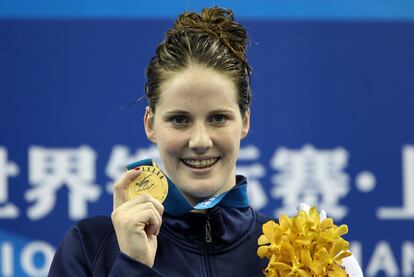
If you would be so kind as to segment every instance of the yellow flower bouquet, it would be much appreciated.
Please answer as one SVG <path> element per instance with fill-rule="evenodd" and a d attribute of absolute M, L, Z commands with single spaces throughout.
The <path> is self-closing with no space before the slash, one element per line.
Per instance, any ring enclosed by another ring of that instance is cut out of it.
<path fill-rule="evenodd" d="M 340 276 L 348 276 L 342 266 L 342 259 L 351 255 L 349 251 L 349 242 L 340 237 L 348 232 L 347 225 L 338 226 L 334 224 L 332 218 L 327 218 L 320 222 L 320 214 L 314 206 L 308 212 L 300 211 L 297 216 L 290 218 L 284 215 L 279 218 L 279 224 L 273 221 L 269 221 L 263 225 L 263 234 L 259 237 L 258 242 L 259 247 L 257 253 L 260 258 L 266 258 L 270 261 L 264 272 L 266 276 L 325 276 L 333 277 Z"/>

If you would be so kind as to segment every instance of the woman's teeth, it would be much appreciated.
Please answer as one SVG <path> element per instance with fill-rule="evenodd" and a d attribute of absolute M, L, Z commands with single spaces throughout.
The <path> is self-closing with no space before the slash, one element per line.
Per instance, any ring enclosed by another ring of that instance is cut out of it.
<path fill-rule="evenodd" d="M 209 159 L 199 160 L 190 159 L 186 159 L 182 160 L 186 165 L 195 168 L 204 168 L 209 167 L 216 163 L 218 160 L 218 158 L 213 158 Z"/>

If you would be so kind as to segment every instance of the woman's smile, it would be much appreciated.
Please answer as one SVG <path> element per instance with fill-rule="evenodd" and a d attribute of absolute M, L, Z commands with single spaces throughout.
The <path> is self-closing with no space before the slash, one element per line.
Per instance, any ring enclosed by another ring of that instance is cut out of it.
<path fill-rule="evenodd" d="M 219 158 L 207 158 L 203 159 L 199 158 L 197 159 L 182 159 L 181 161 L 187 166 L 193 169 L 208 169 L 213 167 L 219 160 Z"/>

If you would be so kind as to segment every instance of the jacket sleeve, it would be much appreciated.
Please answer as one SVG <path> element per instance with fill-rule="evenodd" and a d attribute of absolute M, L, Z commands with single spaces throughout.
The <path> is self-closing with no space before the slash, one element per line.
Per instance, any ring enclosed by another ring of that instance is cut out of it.
<path fill-rule="evenodd" d="M 85 253 L 88 253 L 82 240 L 82 237 L 78 228 L 74 225 L 66 234 L 55 255 L 50 268 L 48 277 L 60 277 L 73 276 L 82 277 L 95 275 L 92 273 L 103 272 L 100 270 L 94 270 L 93 265 L 95 257 L 90 257 Z M 143 264 L 136 261 L 119 251 L 108 275 L 112 277 L 125 276 L 138 276 L 136 277 L 145 276 L 161 276 L 157 271 Z"/>
<path fill-rule="evenodd" d="M 127 276 L 142 276 L 157 277 L 162 276 L 158 272 L 148 266 L 134 260 L 129 257 L 121 252 L 119 252 L 116 259 L 111 271 L 109 275 L 110 277 Z M 134 274 L 131 273 L 134 272 Z"/>

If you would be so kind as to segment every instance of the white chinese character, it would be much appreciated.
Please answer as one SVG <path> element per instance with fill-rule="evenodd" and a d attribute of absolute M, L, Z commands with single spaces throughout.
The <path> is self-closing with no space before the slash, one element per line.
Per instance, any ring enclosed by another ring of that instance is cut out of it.
<path fill-rule="evenodd" d="M 17 165 L 12 162 L 7 160 L 7 149 L 3 147 L 0 147 L 0 218 L 17 218 L 19 214 L 18 208 L 13 204 L 8 201 L 8 177 L 15 176 L 19 175 L 19 169 Z"/>
<path fill-rule="evenodd" d="M 145 159 L 153 159 L 162 169 L 159 152 L 156 146 L 152 145 L 147 148 L 138 148 L 134 154 L 131 154 L 128 147 L 120 145 L 115 145 L 112 150 L 111 155 L 105 170 L 107 176 L 112 179 L 107 184 L 106 189 L 108 193 L 113 193 L 113 186 L 115 181 L 122 175 L 125 170 L 127 165 L 133 162 Z"/>
<path fill-rule="evenodd" d="M 340 198 L 346 196 L 349 191 L 349 176 L 343 171 L 347 164 L 348 152 L 343 148 L 336 148 L 332 150 L 320 150 L 316 149 L 311 145 L 306 145 L 300 150 L 292 150 L 284 148 L 277 149 L 271 161 L 272 167 L 280 172 L 272 177 L 272 181 L 274 185 L 272 192 L 272 196 L 276 198 L 282 198 L 282 207 L 276 211 L 275 215 L 279 216 L 282 214 L 292 215 L 296 213 L 296 204 L 303 202 L 312 206 L 315 205 L 321 209 L 325 209 L 328 214 L 336 219 L 341 220 L 347 213 L 347 208 L 339 205 Z"/>
<path fill-rule="evenodd" d="M 377 211 L 377 217 L 381 219 L 396 220 L 414 220 L 414 145 L 404 145 L 402 151 L 402 170 L 403 175 L 402 182 L 403 180 L 402 189 L 402 207 L 380 207 Z"/>
<path fill-rule="evenodd" d="M 265 176 L 265 168 L 261 163 L 255 162 L 249 165 L 245 165 L 244 162 L 251 162 L 259 159 L 260 155 L 260 151 L 257 147 L 253 145 L 248 145 L 250 146 L 241 147 L 238 159 L 237 169 L 237 173 L 243 175 L 247 178 L 248 182 L 248 193 L 250 204 L 253 208 L 258 210 L 262 208 L 267 205 L 268 201 L 266 194 L 259 179 Z"/>
<path fill-rule="evenodd" d="M 82 146 L 76 149 L 57 148 L 51 149 L 40 147 L 29 147 L 29 181 L 32 187 L 26 192 L 25 197 L 28 202 L 36 202 L 28 210 L 28 217 L 33 220 L 37 220 L 49 214 L 54 207 L 56 202 L 57 191 L 66 185 L 69 192 L 68 200 L 69 218 L 73 220 L 77 220 L 87 216 L 87 202 L 96 202 L 101 194 L 101 189 L 98 184 L 94 184 L 95 178 L 95 166 L 96 154 L 94 150 L 87 146 Z"/>

